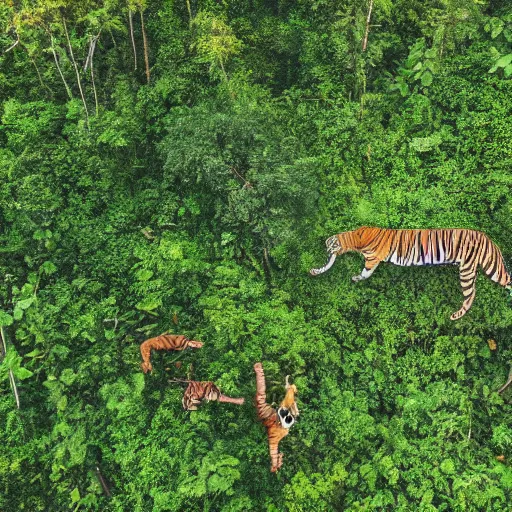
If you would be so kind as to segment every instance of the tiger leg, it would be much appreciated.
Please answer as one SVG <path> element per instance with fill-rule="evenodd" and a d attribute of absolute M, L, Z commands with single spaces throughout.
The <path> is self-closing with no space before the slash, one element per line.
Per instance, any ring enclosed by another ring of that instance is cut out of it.
<path fill-rule="evenodd" d="M 477 274 L 477 263 L 473 261 L 470 263 L 465 263 L 460 266 L 460 280 L 463 293 L 465 299 L 461 308 L 461 309 L 451 315 L 450 319 L 455 320 L 459 319 L 466 314 L 466 312 L 470 309 L 476 294 L 476 290 L 475 286 Z"/>
<path fill-rule="evenodd" d="M 365 260 L 365 267 L 362 271 L 360 275 L 356 275 L 352 277 L 352 282 L 357 282 L 369 278 L 373 273 L 379 264 L 380 262 L 378 259 L 374 258 L 371 259 L 367 258 Z"/>

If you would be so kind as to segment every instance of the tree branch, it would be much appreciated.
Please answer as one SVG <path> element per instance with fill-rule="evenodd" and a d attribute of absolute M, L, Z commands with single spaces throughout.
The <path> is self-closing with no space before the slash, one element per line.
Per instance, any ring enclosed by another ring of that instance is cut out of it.
<path fill-rule="evenodd" d="M 17 38 L 15 42 L 8 48 L 3 52 L 6 53 L 10 51 L 17 46 L 20 42 L 19 34 L 16 34 Z"/>
<path fill-rule="evenodd" d="M 144 50 L 145 68 L 147 83 L 151 82 L 150 81 L 150 70 L 149 66 L 148 45 L 147 38 L 145 29 L 144 18 L 142 8 L 140 11 L 141 23 L 143 38 Z"/>
<path fill-rule="evenodd" d="M 512 383 L 512 369 L 511 367 L 509 374 L 507 382 L 504 385 L 499 388 L 497 392 L 500 394 L 504 392 Z"/>
<path fill-rule="evenodd" d="M 370 0 L 369 9 L 366 22 L 366 26 L 364 38 L 362 44 L 362 52 L 366 51 L 370 26 L 371 15 L 373 7 L 373 0 Z"/>
<path fill-rule="evenodd" d="M 70 53 L 72 63 L 75 69 L 77 80 L 78 85 L 82 101 L 84 106 L 87 126 L 89 126 L 89 117 L 88 110 L 85 98 L 82 87 L 78 66 L 75 60 L 70 39 L 65 20 L 65 18 L 62 18 L 63 24 L 64 29 Z"/>
<path fill-rule="evenodd" d="M 131 10 L 128 11 L 129 15 L 129 21 L 130 35 L 133 49 L 134 57 L 134 71 L 138 70 L 137 69 L 137 54 L 135 40 L 134 35 L 133 22 L 132 17 L 133 19 L 133 14 Z"/>
<path fill-rule="evenodd" d="M 69 86 L 66 81 L 59 64 L 57 54 L 56 54 L 53 40 L 53 36 L 51 32 L 49 30 L 48 33 L 50 37 L 50 47 L 59 73 L 66 89 L 68 96 L 71 100 L 73 96 L 69 87 Z"/>

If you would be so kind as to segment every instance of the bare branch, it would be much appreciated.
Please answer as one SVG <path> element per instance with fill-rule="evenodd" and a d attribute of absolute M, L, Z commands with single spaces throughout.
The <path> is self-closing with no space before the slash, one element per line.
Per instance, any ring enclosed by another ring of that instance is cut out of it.
<path fill-rule="evenodd" d="M 78 66 L 75 60 L 70 39 L 65 20 L 65 18 L 62 18 L 63 24 L 64 29 L 70 53 L 72 63 L 74 67 L 76 73 L 78 86 L 85 111 L 86 119 L 87 126 L 89 126 L 89 117 L 88 110 L 85 98 L 82 87 Z"/>
<path fill-rule="evenodd" d="M 86 72 L 92 60 L 93 55 L 95 50 L 96 43 L 101 33 L 101 29 L 100 31 L 96 36 L 92 36 L 90 39 L 88 54 L 86 60 L 84 64 L 83 71 Z"/>
<path fill-rule="evenodd" d="M 366 51 L 370 26 L 371 15 L 373 7 L 373 0 L 370 0 L 369 9 L 366 22 L 366 26 L 364 38 L 362 44 L 362 51 Z"/>
<path fill-rule="evenodd" d="M 111 495 L 110 491 L 106 483 L 106 482 L 101 473 L 100 470 L 99 466 L 96 466 L 96 475 L 101 485 L 106 496 L 110 497 Z"/>
<path fill-rule="evenodd" d="M 504 392 L 512 383 L 512 369 L 511 367 L 507 381 L 504 385 L 499 388 L 497 392 L 500 394 Z"/>
<path fill-rule="evenodd" d="M 16 34 L 17 38 L 15 42 L 8 48 L 3 52 L 6 53 L 10 51 L 17 46 L 20 42 L 19 34 Z"/>
<path fill-rule="evenodd" d="M 67 83 L 60 67 L 57 55 L 55 51 L 53 36 L 51 32 L 47 31 L 50 37 L 50 47 L 59 73 L 66 89 L 68 96 L 71 100 L 73 97 L 71 91 Z"/>

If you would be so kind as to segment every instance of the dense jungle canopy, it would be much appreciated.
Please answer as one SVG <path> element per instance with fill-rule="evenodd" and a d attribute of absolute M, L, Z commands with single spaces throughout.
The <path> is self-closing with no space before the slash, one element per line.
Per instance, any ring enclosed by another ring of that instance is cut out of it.
<path fill-rule="evenodd" d="M 364 264 L 357 253 L 340 257 L 331 271 L 314 279 L 307 271 L 326 262 L 325 238 L 364 225 L 398 228 L 462 227 L 485 231 L 512 263 L 512 4 L 500 0 L 2 0 L 0 8 L 0 324 L 7 350 L 0 366 L 0 511 L 15 511 L 415 511 L 511 511 L 512 496 L 512 390 L 496 391 L 506 380 L 512 360 L 512 310 L 508 292 L 480 273 L 473 308 L 457 323 L 448 318 L 462 303 L 457 267 L 380 267 L 368 281 L 351 283 Z M 253 403 L 256 361 L 264 363 L 270 403 L 282 400 L 286 374 L 297 385 L 300 417 L 280 446 L 285 458 L 281 472 L 271 475 L 265 429 L 258 423 Z M 214 381 L 226 395 L 246 398 L 244 406 L 212 402 L 186 413 L 180 404 L 184 386 L 168 380 L 188 378 Z M 139 343 L 168 330 L 205 342 L 202 350 L 153 354 L 153 373 L 141 373 Z M 19 400 L 18 408 L 11 383 L 13 377 Z"/>

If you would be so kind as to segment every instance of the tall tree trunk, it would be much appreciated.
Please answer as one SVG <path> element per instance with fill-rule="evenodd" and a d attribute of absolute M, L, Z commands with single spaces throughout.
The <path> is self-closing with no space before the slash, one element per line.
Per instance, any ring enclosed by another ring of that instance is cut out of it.
<path fill-rule="evenodd" d="M 129 20 L 130 36 L 133 49 L 134 57 L 134 71 L 138 70 L 137 69 L 137 55 L 133 26 L 133 13 L 130 9 L 128 12 L 129 16 Z"/>
<path fill-rule="evenodd" d="M 62 18 L 66 37 L 68 44 L 69 49 L 72 63 L 74 67 L 76 73 L 78 86 L 85 111 L 86 119 L 87 126 L 89 126 L 89 119 L 88 110 L 85 98 L 83 91 L 79 72 L 77 64 L 75 60 L 70 39 L 69 36 L 66 23 L 64 18 Z"/>
<path fill-rule="evenodd" d="M 149 65 L 148 46 L 146 33 L 145 29 L 144 18 L 142 8 L 140 11 L 141 23 L 143 38 L 144 50 L 145 68 L 147 83 L 151 82 L 150 81 L 150 70 Z"/>
<path fill-rule="evenodd" d="M 91 72 L 91 79 L 95 101 L 95 111 L 97 116 L 99 111 L 99 107 L 96 87 L 95 86 L 93 59 L 96 44 L 99 38 L 101 33 L 101 28 L 99 33 L 91 39 L 89 49 L 88 55 L 84 67 L 84 71 L 86 71 L 88 66 L 90 66 Z"/>

